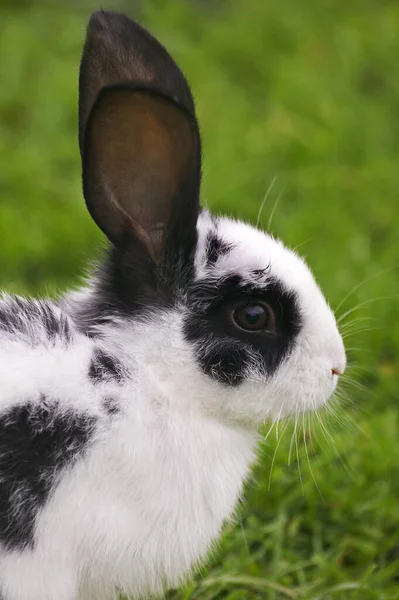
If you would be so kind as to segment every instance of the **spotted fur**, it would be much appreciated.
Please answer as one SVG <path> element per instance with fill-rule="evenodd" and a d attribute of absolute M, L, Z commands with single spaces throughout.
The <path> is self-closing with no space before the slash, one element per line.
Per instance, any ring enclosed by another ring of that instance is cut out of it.
<path fill-rule="evenodd" d="M 95 383 L 101 381 L 113 380 L 117 382 L 121 382 L 123 375 L 123 369 L 117 358 L 107 353 L 100 349 L 96 349 L 93 354 L 88 373 L 88 377 Z"/>
<path fill-rule="evenodd" d="M 0 476 L 1 484 L 0 507 L 0 542 L 8 549 L 23 550 L 34 545 L 34 530 L 37 514 L 41 507 L 45 505 L 55 481 L 65 466 L 71 467 L 84 451 L 94 429 L 96 418 L 81 411 L 77 412 L 64 409 L 57 400 L 50 400 L 42 395 L 37 399 L 32 399 L 20 405 L 11 407 L 0 416 Z"/>
<path fill-rule="evenodd" d="M 53 303 L 40 300 L 30 300 L 17 296 L 11 296 L 3 294 L 0 304 L 0 335 L 5 335 L 10 337 L 23 339 L 28 343 L 35 345 L 44 342 L 52 343 L 59 342 L 67 344 L 72 341 L 72 331 L 71 324 L 67 316 L 61 313 L 58 306 Z"/>
<path fill-rule="evenodd" d="M 249 225 L 199 210 L 201 147 L 190 88 L 174 61 L 150 34 L 121 14 L 97 12 L 90 21 L 80 73 L 79 139 L 82 158 L 84 195 L 90 214 L 109 239 L 109 249 L 85 287 L 53 302 L 3 296 L 0 302 L 0 597 L 4 600 L 117 600 L 119 590 L 136 599 L 161 593 L 165 586 L 176 586 L 199 564 L 219 535 L 224 522 L 231 517 L 256 454 L 258 424 L 314 409 L 329 399 L 345 366 L 345 351 L 333 315 L 305 262 L 280 242 Z M 237 325 L 235 307 L 262 301 L 273 315 L 271 326 L 254 332 Z"/>

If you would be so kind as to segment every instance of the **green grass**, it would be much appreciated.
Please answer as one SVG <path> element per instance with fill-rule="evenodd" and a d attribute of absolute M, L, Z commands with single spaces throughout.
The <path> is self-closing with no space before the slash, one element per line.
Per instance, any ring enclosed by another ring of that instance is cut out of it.
<path fill-rule="evenodd" d="M 273 233 L 306 256 L 333 307 L 353 290 L 338 312 L 352 311 L 345 320 L 357 320 L 345 330 L 353 379 L 360 387 L 347 383 L 339 412 L 340 420 L 326 419 L 334 447 L 323 438 L 323 429 L 315 420 L 312 437 L 298 434 L 287 465 L 293 426 L 286 431 L 279 446 L 274 431 L 263 445 L 261 459 L 234 524 L 228 527 L 221 543 L 192 585 L 168 594 L 170 600 L 220 599 L 399 600 L 399 421 L 398 417 L 399 343 L 399 111 L 399 3 L 395 0 L 307 0 L 163 1 L 146 0 L 135 10 L 132 2 L 127 5 L 166 44 L 188 75 L 195 91 L 204 140 L 204 201 L 214 209 L 255 221 L 265 192 L 274 181 L 260 221 L 266 228 L 275 202 L 280 197 L 270 228 Z M 80 165 L 76 138 L 78 61 L 90 6 L 57 3 L 46 6 L 12 3 L 0 5 L 0 285 L 12 291 L 39 294 L 54 293 L 75 284 L 103 240 L 86 213 L 80 187 Z"/>

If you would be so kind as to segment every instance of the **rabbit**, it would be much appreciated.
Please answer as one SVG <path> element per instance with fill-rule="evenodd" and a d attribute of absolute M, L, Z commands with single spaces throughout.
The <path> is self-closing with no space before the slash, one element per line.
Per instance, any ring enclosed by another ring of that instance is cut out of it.
<path fill-rule="evenodd" d="M 171 586 L 178 586 L 204 559 L 237 505 L 256 455 L 260 424 L 310 411 L 327 402 L 346 366 L 345 350 L 333 313 L 306 264 L 297 254 L 266 233 L 240 221 L 214 215 L 200 207 L 201 144 L 193 97 L 185 77 L 162 45 L 142 27 L 120 13 L 99 11 L 90 16 L 81 64 L 79 83 L 79 138 L 84 196 L 90 215 L 108 239 L 107 253 L 81 290 L 66 293 L 58 301 L 26 299 L 4 294 L 0 302 L 0 591 L 1 600 L 115 600 L 120 590 L 133 599 L 148 598 Z"/>

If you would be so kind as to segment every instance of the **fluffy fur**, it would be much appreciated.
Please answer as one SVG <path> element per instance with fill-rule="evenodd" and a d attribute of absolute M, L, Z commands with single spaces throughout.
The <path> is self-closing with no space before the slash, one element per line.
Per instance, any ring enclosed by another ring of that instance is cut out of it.
<path fill-rule="evenodd" d="M 123 204 L 114 185 L 120 174 L 111 172 L 104 188 L 95 167 L 102 156 L 90 145 L 97 158 L 84 173 L 91 173 L 85 193 L 90 212 L 112 241 L 107 256 L 84 289 L 67 295 L 59 302 L 27 300 L 3 296 L 0 307 L 0 597 L 5 600 L 116 600 L 119 588 L 136 599 L 145 598 L 179 582 L 198 564 L 218 537 L 224 522 L 232 515 L 255 456 L 258 424 L 310 410 L 327 401 L 345 367 L 345 350 L 332 313 L 306 264 L 282 243 L 242 222 L 212 216 L 206 210 L 197 215 L 197 171 L 180 158 L 173 164 L 184 165 L 179 185 L 186 195 L 165 198 L 162 205 L 172 207 L 160 229 L 161 209 L 155 214 L 155 226 L 148 224 L 153 215 L 136 209 L 144 186 L 140 181 L 130 205 Z M 83 65 L 93 101 L 90 48 L 94 47 L 97 61 L 109 35 L 115 48 L 122 31 L 124 62 L 125 68 L 131 39 L 144 51 L 142 61 L 157 74 L 157 56 L 165 51 L 149 34 L 121 15 L 101 13 L 91 20 Z M 181 129 L 178 147 L 183 140 L 196 156 L 195 130 L 185 124 L 186 117 L 192 123 L 190 94 L 170 57 L 166 63 L 173 73 L 161 81 L 162 100 L 140 94 L 140 105 L 169 135 L 169 123 Z M 255 333 L 241 329 L 234 320 L 234 307 L 256 301 L 266 303 L 274 315 L 274 327 Z M 97 111 L 124 108 L 131 95 L 120 95 L 120 86 Z M 175 205 L 184 200 L 196 218 L 183 222 Z M 96 206 L 99 185 L 101 194 L 113 188 L 112 204 Z M 128 213 L 133 233 L 118 230 L 124 214 Z M 85 143 L 85 122 L 91 110 L 81 111 L 81 145 Z M 165 93 L 178 103 L 178 108 L 165 107 Z M 104 114 L 94 122 L 103 136 Z M 135 135 L 140 135 L 141 124 L 133 123 Z M 97 144 L 97 128 L 88 143 Z M 157 158 L 150 148 L 148 162 Z M 154 189 L 146 200 L 151 203 Z"/>

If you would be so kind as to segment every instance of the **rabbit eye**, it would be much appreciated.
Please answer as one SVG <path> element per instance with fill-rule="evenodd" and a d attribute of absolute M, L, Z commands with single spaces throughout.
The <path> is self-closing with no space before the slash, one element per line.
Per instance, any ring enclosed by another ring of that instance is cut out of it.
<path fill-rule="evenodd" d="M 268 305 L 260 302 L 242 305 L 235 310 L 233 314 L 233 318 L 236 324 L 241 328 L 247 331 L 270 331 L 274 320 L 272 311 Z"/>

